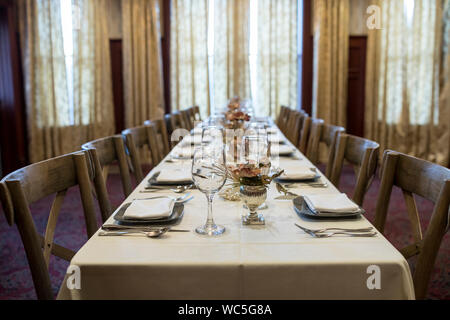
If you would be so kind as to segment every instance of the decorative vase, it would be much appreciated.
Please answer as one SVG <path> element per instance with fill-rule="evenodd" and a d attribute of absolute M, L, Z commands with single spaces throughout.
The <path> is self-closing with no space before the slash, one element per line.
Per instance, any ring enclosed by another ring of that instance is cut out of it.
<path fill-rule="evenodd" d="M 257 214 L 257 209 L 264 203 L 267 198 L 267 190 L 266 186 L 259 186 L 241 185 L 240 190 L 241 198 L 249 210 L 248 214 L 242 217 L 242 221 L 243 225 L 265 225 L 265 220 L 262 214 Z"/>

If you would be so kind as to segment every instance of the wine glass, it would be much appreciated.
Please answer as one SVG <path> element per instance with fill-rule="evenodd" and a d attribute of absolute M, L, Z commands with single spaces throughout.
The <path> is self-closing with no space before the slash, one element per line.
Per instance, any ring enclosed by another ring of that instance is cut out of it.
<path fill-rule="evenodd" d="M 213 217 L 212 206 L 214 196 L 221 190 L 225 183 L 226 179 L 226 162 L 223 144 L 216 142 L 207 146 L 203 145 L 195 150 L 192 166 L 192 178 L 197 188 L 206 195 L 208 206 L 208 210 L 207 219 L 205 224 L 196 228 L 196 232 L 203 235 L 216 236 L 225 232 L 225 227 L 215 224 Z"/>
<path fill-rule="evenodd" d="M 249 136 L 245 136 L 243 140 L 243 158 L 246 163 L 253 163 L 258 165 L 262 170 L 262 174 L 268 175 L 270 171 L 270 143 L 268 139 L 267 135 L 253 135 Z"/>
<path fill-rule="evenodd" d="M 202 145 L 207 144 L 211 144 L 215 145 L 219 144 L 220 147 L 223 144 L 224 136 L 224 129 L 222 126 L 218 125 L 214 125 L 204 124 L 202 128 Z"/>

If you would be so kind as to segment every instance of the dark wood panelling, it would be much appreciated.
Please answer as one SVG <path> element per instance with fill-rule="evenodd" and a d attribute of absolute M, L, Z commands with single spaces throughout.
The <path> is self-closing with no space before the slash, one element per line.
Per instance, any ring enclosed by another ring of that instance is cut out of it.
<path fill-rule="evenodd" d="M 365 94 L 365 80 L 366 60 L 367 36 L 351 36 L 349 42 L 349 54 L 348 77 L 348 95 L 347 118 L 347 132 L 354 135 L 360 136 L 364 136 Z"/>
<path fill-rule="evenodd" d="M 303 1 L 303 42 L 302 71 L 302 107 L 304 111 L 311 115 L 312 113 L 312 103 L 313 85 L 312 87 L 313 79 L 313 40 L 311 26 L 312 0 L 300 0 Z"/>
<path fill-rule="evenodd" d="M 111 66 L 112 80 L 113 91 L 114 105 L 115 123 L 116 133 L 120 133 L 121 131 L 125 129 L 124 98 L 124 91 L 123 68 L 123 62 L 122 39 L 116 39 L 114 40 L 110 40 Z"/>
<path fill-rule="evenodd" d="M 162 52 L 163 74 L 164 88 L 165 110 L 166 114 L 171 112 L 170 85 L 170 31 L 171 1 L 167 0 L 163 2 L 162 12 L 163 20 L 163 36 L 161 40 Z"/>
<path fill-rule="evenodd" d="M 0 136 L 3 175 L 26 165 L 28 161 L 26 143 L 26 129 L 25 120 L 23 80 L 18 34 L 16 28 L 16 14 L 13 1 L 6 1 L 0 1 L 0 111 L 1 115 Z"/>

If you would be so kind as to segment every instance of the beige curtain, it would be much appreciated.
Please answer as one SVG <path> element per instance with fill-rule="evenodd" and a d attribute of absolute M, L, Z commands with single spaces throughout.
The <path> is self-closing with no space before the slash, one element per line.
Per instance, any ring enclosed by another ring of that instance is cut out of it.
<path fill-rule="evenodd" d="M 313 116 L 322 119 L 327 123 L 337 125 L 346 126 L 347 88 L 348 58 L 349 20 L 349 0 L 313 0 L 313 8 L 314 58 L 313 75 Z"/>
<path fill-rule="evenodd" d="M 73 52 L 65 57 L 62 29 L 60 1 L 42 0 L 18 0 L 19 24 L 22 47 L 25 83 L 25 90 L 27 114 L 29 155 L 31 163 L 78 150 L 84 142 L 113 132 L 114 124 L 110 80 L 109 50 L 103 13 L 105 0 L 90 2 L 83 0 L 72 2 L 74 10 L 79 20 L 74 21 L 73 40 Z"/>
<path fill-rule="evenodd" d="M 110 52 L 107 13 L 109 0 L 72 0 L 73 17 L 76 25 L 73 31 L 73 79 L 74 133 L 79 132 L 76 136 L 78 147 L 82 144 L 91 140 L 114 134 L 115 129 Z"/>
<path fill-rule="evenodd" d="M 381 29 L 370 30 L 368 38 L 368 46 L 366 90 L 366 108 L 365 133 L 367 137 L 380 143 L 382 150 L 389 148 L 442 164 L 448 164 L 448 140 L 449 122 L 448 104 L 438 102 L 444 84 L 439 81 L 443 70 L 442 61 L 442 42 L 443 0 L 390 1 L 378 0 L 373 2 L 381 9 Z"/>
<path fill-rule="evenodd" d="M 250 0 L 214 0 L 214 51 L 208 52 L 214 56 L 210 56 L 210 72 L 212 80 L 212 92 L 213 104 L 216 109 L 222 109 L 230 98 L 236 96 L 243 98 L 251 98 L 250 81 L 249 50 L 250 23 L 249 19 L 250 5 Z"/>
<path fill-rule="evenodd" d="M 61 154 L 71 149 L 72 140 L 64 138 L 61 128 L 70 124 L 66 70 L 59 2 L 50 1 L 18 0 L 20 30 L 23 58 L 27 121 L 28 127 L 28 141 L 30 162 L 37 162 Z"/>
<path fill-rule="evenodd" d="M 162 75 L 162 64 L 160 40 L 161 37 L 160 30 L 159 0 L 122 0 L 123 46 L 125 106 L 125 123 L 127 127 L 142 125 L 145 120 L 160 118 L 164 115 L 164 99 Z"/>
<path fill-rule="evenodd" d="M 209 81 L 208 72 L 208 48 L 207 44 L 208 4 L 208 0 L 172 0 L 171 17 L 171 51 L 170 55 L 171 71 L 171 104 L 172 110 L 182 110 L 195 105 L 199 106 L 203 117 L 207 115 L 210 111 Z"/>
<path fill-rule="evenodd" d="M 297 41 L 298 34 L 297 13 L 297 0 L 258 0 L 257 22 L 258 28 L 257 60 L 256 64 L 257 74 L 255 81 L 257 87 L 256 94 L 253 98 L 255 106 L 255 110 L 257 114 L 276 117 L 279 111 L 280 105 L 289 106 L 296 109 L 298 102 L 298 69 L 297 52 L 298 48 Z"/>

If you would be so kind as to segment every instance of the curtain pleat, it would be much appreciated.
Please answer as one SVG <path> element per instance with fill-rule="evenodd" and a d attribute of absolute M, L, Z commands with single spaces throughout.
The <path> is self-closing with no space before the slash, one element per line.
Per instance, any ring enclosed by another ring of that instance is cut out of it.
<path fill-rule="evenodd" d="M 89 140 L 113 133 L 114 129 L 111 78 L 109 58 L 109 40 L 106 25 L 106 0 L 91 1 L 83 0 L 72 0 L 72 7 L 80 21 L 74 21 L 73 36 L 73 66 L 67 74 L 62 27 L 60 1 L 42 0 L 18 0 L 19 28 L 23 58 L 29 155 L 31 162 L 36 162 L 80 149 L 81 145 Z M 73 89 L 69 84 L 73 83 Z"/>
<path fill-rule="evenodd" d="M 160 40 L 161 36 L 160 29 L 159 0 L 122 0 L 123 47 L 124 77 L 125 115 L 125 123 L 127 127 L 142 125 L 144 121 L 160 118 L 164 115 L 164 97 L 162 71 L 162 61 Z"/>
<path fill-rule="evenodd" d="M 372 3 L 381 8 L 382 29 L 369 30 L 368 41 L 366 87 L 366 105 L 365 136 L 379 142 L 382 150 L 389 148 L 448 166 L 449 124 L 449 107 L 443 96 L 445 83 L 440 80 L 444 73 L 443 62 L 443 26 L 444 16 L 443 5 L 446 0 L 415 0 L 412 15 L 408 17 L 405 8 L 405 2 L 378 0 Z"/>
<path fill-rule="evenodd" d="M 349 0 L 314 0 L 313 5 L 314 60 L 313 73 L 313 104 L 312 108 L 314 117 L 323 119 L 327 123 L 335 125 L 346 126 L 347 94 L 348 54 L 349 28 Z"/>
<path fill-rule="evenodd" d="M 199 106 L 203 117 L 209 113 L 210 107 L 208 64 L 207 30 L 208 22 L 208 0 L 172 0 L 171 17 L 171 46 L 170 50 L 171 76 L 171 102 L 172 110 L 182 110 L 195 105 Z"/>
<path fill-rule="evenodd" d="M 213 68 L 211 71 L 213 82 L 213 101 L 215 109 L 221 109 L 226 106 L 228 100 L 235 96 L 239 96 L 244 99 L 251 97 L 250 84 L 249 49 L 250 23 L 249 18 L 250 0 L 214 0 L 214 45 L 213 59 Z"/>
<path fill-rule="evenodd" d="M 259 0 L 257 16 L 258 22 L 258 36 L 257 61 L 256 65 L 257 75 L 255 79 L 257 88 L 257 95 L 252 97 L 254 104 L 255 112 L 260 115 L 265 115 L 275 117 L 277 116 L 281 105 L 288 106 L 296 110 L 298 102 L 298 60 L 297 56 L 298 46 L 298 32 L 297 5 L 298 1 L 294 0 Z"/>

